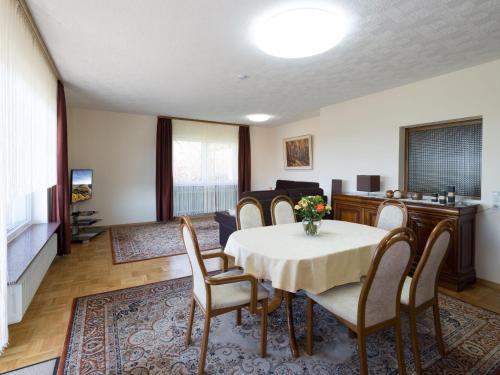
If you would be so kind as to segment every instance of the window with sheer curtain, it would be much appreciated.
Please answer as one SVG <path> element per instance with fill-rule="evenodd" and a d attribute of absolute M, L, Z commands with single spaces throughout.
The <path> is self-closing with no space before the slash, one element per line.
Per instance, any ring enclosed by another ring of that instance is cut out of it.
<path fill-rule="evenodd" d="M 36 192 L 44 191 L 56 183 L 57 105 L 57 80 L 27 21 L 23 10 L 18 1 L 9 0 L 0 2 L 0 151 L 0 167 L 0 281 L 0 352 L 7 342 L 6 289 L 6 280 L 7 258 L 6 254 L 7 228 L 12 231 L 21 226 L 29 224 L 31 220 L 31 197 L 36 196 Z"/>
<path fill-rule="evenodd" d="M 57 123 L 57 80 L 25 19 L 17 1 L 2 1 L 1 6 L 0 38 L 1 100 L 1 109 L 0 113 L 3 131 L 2 151 L 6 158 L 5 173 L 8 183 L 5 187 L 5 197 L 9 214 L 8 219 L 16 221 L 24 210 L 18 209 L 13 205 L 25 204 L 24 200 L 32 193 L 46 189 L 56 183 Z"/>
<path fill-rule="evenodd" d="M 172 132 L 173 142 L 173 185 L 174 203 L 173 208 L 174 216 L 206 214 L 235 207 L 237 199 L 238 167 L 238 127 L 234 126 L 174 120 Z"/>

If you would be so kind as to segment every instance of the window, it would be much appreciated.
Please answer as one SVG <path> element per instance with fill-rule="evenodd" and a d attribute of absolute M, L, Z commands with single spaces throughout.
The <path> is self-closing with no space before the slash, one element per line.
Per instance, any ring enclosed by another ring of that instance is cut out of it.
<path fill-rule="evenodd" d="M 482 142 L 482 118 L 466 119 L 434 124 L 405 128 L 406 144 L 405 190 L 411 192 L 434 193 L 446 190 L 448 186 L 455 186 L 457 194 L 468 197 L 481 198 L 481 164 Z"/>
<path fill-rule="evenodd" d="M 237 200 L 237 186 L 238 128 L 234 126 L 202 123 L 175 120 L 173 124 L 173 167 L 174 199 L 173 211 L 175 216 L 204 214 L 234 208 Z"/>
<path fill-rule="evenodd" d="M 7 232 L 10 238 L 31 223 L 33 208 L 36 212 L 35 219 L 39 221 L 38 210 L 39 200 L 34 198 L 41 191 L 46 193 L 46 189 L 56 183 L 57 123 L 57 80 L 43 51 L 39 46 L 25 20 L 20 2 L 16 1 L 0 2 L 0 151 L 0 171 L 3 180 L 2 192 L 5 208 L 1 222 L 7 225 L 2 230 Z"/>
<path fill-rule="evenodd" d="M 16 198 L 7 204 L 6 215 L 6 220 L 7 236 L 8 240 L 15 236 L 18 232 L 27 227 L 31 222 L 31 195 L 26 195 Z"/>
<path fill-rule="evenodd" d="M 6 235 L 8 226 L 11 233 L 24 225 L 29 225 L 31 211 L 29 198 L 33 192 L 45 189 L 55 183 L 56 177 L 57 81 L 30 27 L 24 12 L 24 1 L 0 1 L 0 351 L 8 344 L 7 307 L 7 266 Z"/>

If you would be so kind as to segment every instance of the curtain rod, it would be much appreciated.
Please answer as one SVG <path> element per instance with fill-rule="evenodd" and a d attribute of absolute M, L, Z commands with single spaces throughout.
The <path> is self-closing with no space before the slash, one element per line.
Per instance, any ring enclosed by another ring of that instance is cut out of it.
<path fill-rule="evenodd" d="M 188 118 L 179 117 L 167 116 L 158 116 L 158 118 L 161 118 L 174 120 L 191 121 L 204 123 L 208 123 L 224 125 L 235 126 L 242 126 L 249 127 L 249 125 L 233 123 L 204 120 Z"/>
<path fill-rule="evenodd" d="M 50 67 L 57 79 L 62 81 L 60 74 L 48 49 L 43 39 L 33 18 L 28 6 L 24 0 L 16 0 L 20 6 L 24 17 L 33 35 L 46 58 L 48 63 Z"/>

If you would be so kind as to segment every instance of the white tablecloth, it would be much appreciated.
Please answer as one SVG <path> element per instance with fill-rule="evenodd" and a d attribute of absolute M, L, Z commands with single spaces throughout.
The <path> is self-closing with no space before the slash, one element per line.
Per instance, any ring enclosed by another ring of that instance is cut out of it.
<path fill-rule="evenodd" d="M 315 237 L 306 236 L 301 223 L 286 224 L 241 230 L 235 232 L 229 237 L 224 251 L 235 258 L 236 265 L 242 267 L 244 271 L 262 279 L 270 280 L 273 287 L 291 292 L 303 289 L 317 294 L 336 286 L 359 281 L 361 276 L 366 274 L 370 264 L 372 254 L 380 241 L 388 232 L 384 230 L 364 225 L 341 221 L 323 220 L 320 235 Z"/>

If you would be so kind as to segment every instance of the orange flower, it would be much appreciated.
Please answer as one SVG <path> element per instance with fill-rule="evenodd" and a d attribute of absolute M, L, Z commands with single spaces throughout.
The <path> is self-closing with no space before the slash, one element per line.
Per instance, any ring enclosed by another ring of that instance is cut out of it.
<path fill-rule="evenodd" d="M 323 213 L 325 210 L 325 205 L 322 203 L 318 203 L 315 208 L 318 213 Z"/>

